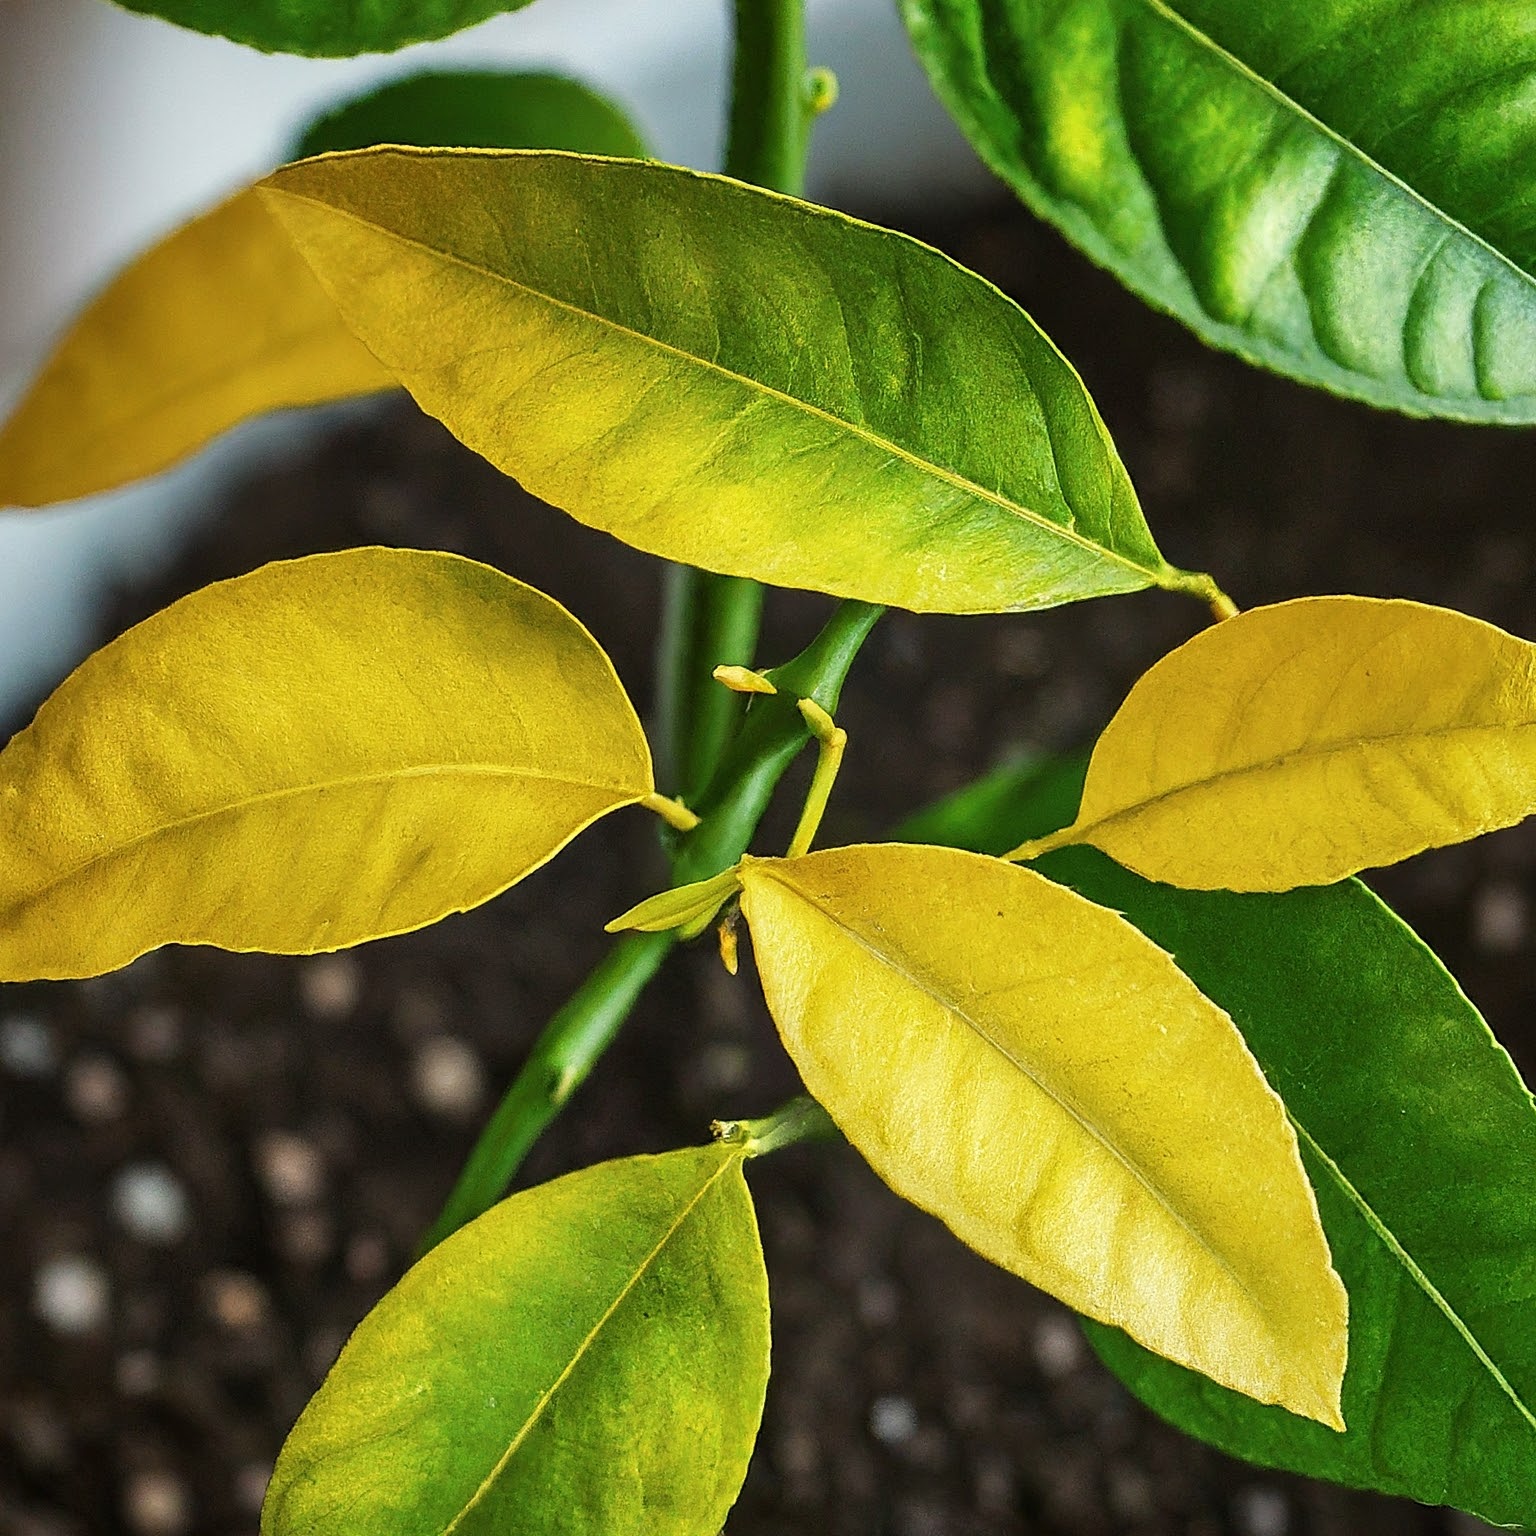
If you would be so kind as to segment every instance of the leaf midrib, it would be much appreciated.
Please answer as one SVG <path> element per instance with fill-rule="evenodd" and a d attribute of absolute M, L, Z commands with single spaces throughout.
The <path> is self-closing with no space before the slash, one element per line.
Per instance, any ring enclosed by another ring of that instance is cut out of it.
<path fill-rule="evenodd" d="M 1155 570 L 1106 545 L 1096 543 L 1079 532 L 948 469 L 883 436 L 830 411 L 606 316 L 569 302 L 418 237 L 404 233 L 318 197 L 269 183 L 267 189 L 312 205 L 471 272 L 480 277 L 518 290 L 532 299 L 595 324 L 605 326 L 623 336 L 704 369 L 854 436 L 925 474 L 1055 536 L 1093 556 L 1132 571 L 1152 585 L 1160 585 L 1172 569 L 1163 561 Z M 1077 513 L 1063 500 L 1075 522 Z"/>
<path fill-rule="evenodd" d="M 1268 1310 L 1227 1258 L 1172 1205 L 1167 1197 L 1117 1144 L 1076 1107 L 1038 1077 L 956 1001 L 941 994 L 829 910 L 815 902 L 803 890 L 777 875 L 759 870 L 843 932 L 862 949 L 948 1012 L 957 1016 L 984 1042 L 1054 1103 L 1119 1162 L 1203 1252 L 1215 1260 L 1254 1309 L 1259 1321 L 1268 1330 Z"/>
<path fill-rule="evenodd" d="M 1169 22 L 1238 75 L 1303 120 L 1370 171 L 1386 180 L 1412 201 L 1508 269 L 1525 286 L 1536 292 L 1536 276 L 1525 270 L 1518 262 L 1421 192 L 1291 96 L 1179 12 L 1168 0 L 1137 0 L 1146 11 Z"/>
<path fill-rule="evenodd" d="M 401 780 L 435 777 L 498 778 L 526 779 L 584 790 L 604 791 L 618 796 L 615 807 L 637 800 L 649 791 L 571 778 L 558 774 L 494 764 L 457 763 L 414 765 L 289 786 L 253 794 L 160 824 L 85 859 L 51 878 L 15 903 L 15 908 L 30 904 L 101 864 L 121 858 L 141 846 L 189 827 L 222 818 L 238 816 L 255 807 L 307 795 Z"/>
<path fill-rule="evenodd" d="M 1368 1226 L 1395 1260 L 1402 1266 L 1413 1283 L 1442 1315 L 1507 1397 L 1532 1430 L 1536 1432 L 1536 1414 L 1523 1400 L 1477 1337 L 1354 1184 L 1299 1119 L 1292 1115 L 1291 1121 L 1298 1134 L 1324 1166 Z"/>
<path fill-rule="evenodd" d="M 1312 759 L 1321 762 L 1371 747 L 1403 741 L 1433 741 L 1483 733 L 1507 734 L 1536 728 L 1536 719 L 1503 724 L 1491 723 L 1445 727 L 1431 730 L 1404 730 L 1359 737 L 1318 747 L 1304 746 L 1257 761 L 1215 771 L 1201 778 L 1189 780 L 1087 820 L 1075 822 L 1060 833 L 1058 846 L 1085 841 L 1083 834 L 1142 815 L 1150 809 L 1185 795 L 1198 794 L 1221 784 L 1279 771 L 1289 766 Z M 1091 759 L 1083 797 L 1087 800 L 1092 777 Z"/>
<path fill-rule="evenodd" d="M 494 1486 L 514 1456 L 537 1425 L 558 1392 L 570 1378 L 602 1332 L 720 1177 L 741 1162 L 738 1155 L 725 1157 L 679 1213 L 622 1287 L 574 1352 L 571 1359 L 534 1405 L 504 1451 L 470 1498 L 442 1530 L 439 1536 L 452 1536 L 466 1517 L 476 1509 Z"/>

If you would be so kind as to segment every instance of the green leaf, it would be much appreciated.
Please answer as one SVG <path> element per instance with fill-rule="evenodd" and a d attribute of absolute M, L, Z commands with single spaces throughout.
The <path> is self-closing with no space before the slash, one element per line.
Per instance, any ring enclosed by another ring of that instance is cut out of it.
<path fill-rule="evenodd" d="M 392 51 L 410 44 L 445 37 L 499 14 L 524 8 L 531 0 L 339 0 L 117 0 L 125 9 L 163 19 L 193 30 L 225 37 L 263 51 L 326 57 L 346 57 L 364 53 Z"/>
<path fill-rule="evenodd" d="M 313 404 L 389 389 L 396 381 L 343 324 L 333 304 L 257 195 L 247 189 L 173 233 L 125 269 L 78 317 L 0 432 L 0 506 L 36 507 L 100 492 L 164 470 L 249 416 L 280 408 Z"/>
<path fill-rule="evenodd" d="M 434 416 L 533 492 L 639 548 L 708 569 L 923 610 L 971 612 L 1041 607 L 1155 584 L 1207 594 L 1210 581 L 1172 570 L 1157 552 L 1109 436 L 1075 372 L 1026 316 L 991 286 L 918 242 L 782 196 L 671 167 L 547 153 L 378 149 L 286 167 L 263 183 L 267 197 L 352 327 Z"/>
<path fill-rule="evenodd" d="M 1180 318 L 1207 341 L 1312 384 L 1403 411 L 1487 422 L 1536 421 L 1536 89 L 1536 0 L 990 0 L 900 0 L 909 31 L 938 92 L 984 158 L 1036 211 L 1148 301 Z"/>
<path fill-rule="evenodd" d="M 606 156 L 644 158 L 648 152 L 636 129 L 616 104 L 574 80 L 553 74 L 473 70 L 424 72 L 397 80 L 328 112 L 307 129 L 288 158 L 296 160 L 324 153 L 384 144 L 500 148 L 559 148 Z"/>
<path fill-rule="evenodd" d="M 1144 1401 L 1184 1430 L 1249 1461 L 1464 1509 L 1499 1523 L 1536 1528 L 1536 1108 L 1507 1056 L 1450 976 L 1417 937 L 1358 881 L 1273 895 L 1188 892 L 1145 881 L 1089 849 L 1050 855 L 1041 865 L 1088 897 L 1119 909 L 1176 958 L 1205 994 L 1228 1009 L 1295 1122 L 1333 1256 L 1350 1294 L 1350 1359 L 1342 1392 L 1347 1431 L 1342 1437 L 1237 1395 L 1144 1351 L 1118 1331 L 1089 1325 L 1090 1337 L 1105 1360 Z M 1061 765 L 1044 800 L 1026 784 L 984 832 L 958 800 L 932 807 L 916 830 L 936 840 L 953 831 L 986 851 L 998 851 L 1059 821 L 1062 792 L 1080 765 Z"/>
<path fill-rule="evenodd" d="M 640 725 L 608 658 L 584 628 L 553 600 L 494 570 L 453 555 L 367 548 L 272 565 L 193 594 L 134 628 L 85 661 L 0 754 L 0 980 L 99 975 L 167 942 L 307 954 L 416 928 L 486 900 L 541 865 L 595 818 L 652 794 L 650 754 Z"/>
<path fill-rule="evenodd" d="M 504 1536 L 716 1536 L 742 1482 L 762 1411 L 769 1361 L 767 1280 L 740 1147 L 717 1145 L 607 1163 L 512 1197 L 447 1240 L 413 1268 L 361 1324 L 281 1451 L 263 1512 L 263 1536 Z"/>
<path fill-rule="evenodd" d="M 1290 1125 L 1230 1020 L 1122 917 L 1024 869 L 953 849 L 892 844 L 831 850 L 792 859 L 742 861 L 741 900 L 769 1007 L 809 1091 L 896 1192 L 937 1215 L 982 1254 L 1090 1314 L 1125 1328 L 1153 1347 L 1240 1390 L 1340 1428 L 1338 1392 L 1346 1355 L 1346 1295 L 1333 1271 Z"/>

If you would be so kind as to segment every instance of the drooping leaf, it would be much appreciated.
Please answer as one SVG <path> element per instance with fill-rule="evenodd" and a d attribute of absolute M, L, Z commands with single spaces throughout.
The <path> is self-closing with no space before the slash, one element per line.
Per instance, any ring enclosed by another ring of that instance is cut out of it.
<path fill-rule="evenodd" d="M 619 106 L 575 80 L 552 74 L 481 70 L 425 71 L 390 83 L 327 113 L 305 131 L 289 159 L 297 160 L 324 153 L 384 144 L 500 148 L 561 148 L 592 154 L 644 159 L 646 146 Z"/>
<path fill-rule="evenodd" d="M 1297 1126 L 1332 1253 L 1350 1294 L 1350 1357 L 1342 1394 L 1347 1433 L 1335 1435 L 1221 1388 L 1140 1348 L 1120 1332 L 1088 1324 L 1090 1337 L 1110 1366 L 1144 1401 L 1185 1430 L 1249 1461 L 1464 1509 L 1499 1523 L 1536 1528 L 1536 1177 L 1536 1109 L 1510 1061 L 1453 980 L 1413 932 L 1359 882 L 1277 894 L 1190 893 L 1142 880 L 1091 849 L 1049 855 L 1044 869 L 1091 899 L 1116 908 L 1168 950 L 1208 996 L 1230 1012 Z M 1060 823 L 1062 797 L 1073 793 L 1074 766 L 1066 761 L 1017 780 L 1013 795 L 991 794 L 991 817 L 975 814 L 977 797 L 960 793 L 915 817 L 902 831 L 993 853 Z"/>
<path fill-rule="evenodd" d="M 1336 1426 L 1346 1350 L 1346 1296 L 1333 1270 L 1289 1124 L 1230 1020 L 1182 975 L 1168 957 L 1118 916 L 1026 870 L 957 850 L 891 844 L 827 851 L 792 860 L 746 860 L 741 867 L 742 902 L 770 1009 L 809 1090 L 892 1188 L 937 1215 L 983 1255 L 1153 1347 L 1244 1392 Z"/>
<path fill-rule="evenodd" d="M 345 326 L 330 298 L 259 198 L 247 190 L 170 235 L 125 269 L 76 320 L 0 434 L 0 506 L 36 507 L 104 491 L 169 468 L 242 420 L 280 408 L 328 402 L 396 387 L 397 380 Z M 411 76 L 340 108 L 311 127 L 295 155 L 380 142 L 525 145 L 643 157 L 646 148 L 617 107 L 576 82 L 551 75 L 468 72 Z"/>
<path fill-rule="evenodd" d="M 1157 552 L 1107 433 L 1076 374 L 1022 311 L 981 280 L 920 243 L 788 198 L 672 167 L 532 152 L 427 152 L 384 148 L 286 167 L 263 183 L 268 198 L 353 328 L 434 416 L 535 493 L 639 548 L 708 569 L 919 609 L 961 612 L 1041 607 L 1156 584 L 1207 593 L 1210 581 L 1172 570 Z"/>
<path fill-rule="evenodd" d="M 942 99 L 988 163 L 1039 213 L 1144 298 L 1182 319 L 1207 341 L 1308 382 L 1397 410 L 1490 422 L 1536 421 L 1536 70 L 1536 4 L 1531 0 L 993 0 L 900 0 L 910 34 Z"/>
<path fill-rule="evenodd" d="M 266 52 L 325 57 L 348 57 L 364 53 L 392 51 L 414 43 L 446 37 L 498 14 L 523 9 L 531 0 L 350 0 L 342 5 L 335 0 L 115 0 L 127 10 L 158 17 L 195 31 L 225 37 Z"/>
<path fill-rule="evenodd" d="M 497 571 L 453 555 L 367 548 L 271 565 L 191 594 L 89 657 L 0 754 L 0 980 L 101 974 L 167 942 L 296 953 L 329 950 L 421 926 L 489 899 L 547 860 L 593 819 L 652 793 L 650 753 L 635 713 L 607 657 L 585 629 L 554 601 Z"/>
<path fill-rule="evenodd" d="M 0 506 L 37 507 L 99 492 L 165 470 L 245 418 L 271 410 L 335 400 L 391 388 L 396 382 L 341 321 L 330 299 L 258 197 L 248 189 L 182 228 L 127 267 L 77 319 L 9 420 L 0 429 Z"/>
<path fill-rule="evenodd" d="M 744 1477 L 763 1406 L 769 1349 L 767 1281 L 740 1147 L 719 1145 L 602 1164 L 513 1197 L 436 1247 L 364 1320 L 291 1434 L 277 1463 L 261 1521 L 264 1535 L 453 1536 L 716 1536 Z"/>
<path fill-rule="evenodd" d="M 1159 661 L 1137 682 L 1095 747 L 1074 826 L 1016 851 L 1023 858 L 1064 843 L 1088 843 L 1149 878 L 1188 888 L 1274 891 L 1325 883 L 1519 821 L 1536 808 L 1536 646 L 1463 614 L 1406 601 L 1325 596 L 1255 609 L 1207 629 Z"/>

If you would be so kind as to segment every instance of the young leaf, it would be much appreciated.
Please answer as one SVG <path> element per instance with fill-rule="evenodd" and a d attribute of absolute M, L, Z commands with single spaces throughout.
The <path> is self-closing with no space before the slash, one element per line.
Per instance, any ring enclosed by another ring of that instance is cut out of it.
<path fill-rule="evenodd" d="M 36 507 L 100 492 L 166 469 L 245 418 L 274 409 L 324 402 L 387 389 L 396 382 L 341 321 L 325 292 L 255 193 L 246 190 L 174 233 L 127 268 L 78 318 L 0 433 L 0 506 Z"/>
<path fill-rule="evenodd" d="M 1536 647 L 1479 620 L 1413 602 L 1325 596 L 1256 609 L 1207 629 L 1159 661 L 1136 683 L 1094 749 L 1076 822 L 1067 830 L 1014 851 L 1024 858 L 1065 843 L 1089 843 L 1151 879 L 1194 889 L 1277 890 L 1333 882 L 1360 870 L 1516 823 L 1536 807 Z"/>
<path fill-rule="evenodd" d="M 130 11 L 156 16 L 192 30 L 222 36 L 263 51 L 325 57 L 348 57 L 364 53 L 393 51 L 410 44 L 445 37 L 501 13 L 522 9 L 531 0 L 350 0 L 343 5 L 334 0 L 116 0 Z"/>
<path fill-rule="evenodd" d="M 717 1145 L 602 1164 L 514 1196 L 439 1245 L 366 1317 L 294 1429 L 278 1460 L 261 1519 L 264 1536 L 439 1536 L 524 1532 L 547 1536 L 716 1536 L 742 1482 L 762 1411 L 769 1361 L 767 1278 L 739 1146 Z"/>
<path fill-rule="evenodd" d="M 1467 1510 L 1495 1523 L 1536 1528 L 1536 1107 L 1509 1059 L 1440 963 L 1406 926 L 1359 883 L 1273 895 L 1185 892 L 1143 881 L 1088 849 L 1052 857 L 1050 871 L 1093 900 L 1113 905 L 1169 950 L 1203 991 L 1229 1009 L 1297 1127 L 1332 1252 L 1350 1294 L 1350 1360 L 1342 1395 L 1348 1432 L 1341 1437 L 1244 1398 L 1146 1353 L 1118 1332 L 1090 1327 L 1096 1349 L 1144 1401 L 1182 1428 L 1243 1459 Z"/>
<path fill-rule="evenodd" d="M 1208 594 L 1210 580 L 1175 571 L 1160 558 L 1104 426 L 1076 374 L 1027 316 L 988 284 L 917 242 L 775 194 L 671 167 L 532 152 L 425 152 L 384 148 L 285 167 L 262 187 L 352 327 L 427 408 L 468 444 L 542 497 L 639 548 L 704 568 L 923 610 L 962 612 L 1033 608 L 1156 584 Z"/>
<path fill-rule="evenodd" d="M 311 125 L 293 149 L 292 160 L 379 144 L 500 148 L 565 148 L 593 154 L 644 159 L 648 151 L 633 125 L 614 103 L 573 79 L 546 73 L 520 73 L 486 70 L 428 71 L 397 80 L 331 111 Z"/>
<path fill-rule="evenodd" d="M 650 753 L 636 715 L 607 657 L 585 629 L 553 600 L 490 568 L 447 554 L 367 548 L 272 565 L 188 596 L 98 651 L 68 678 L 0 755 L 0 980 L 98 975 L 166 942 L 295 953 L 334 949 L 418 927 L 487 900 L 544 862 L 593 819 L 652 793 Z"/>
<path fill-rule="evenodd" d="M 1536 2 L 1523 0 L 1073 0 L 1048 5 L 1007 0 L 900 0 L 910 34 L 939 94 L 985 160 L 1039 213 L 1144 298 L 1179 317 L 1207 341 L 1310 383 L 1398 410 L 1478 421 L 1536 421 L 1536 179 L 1528 149 L 1536 124 Z"/>
<path fill-rule="evenodd" d="M 1338 1392 L 1346 1357 L 1346 1296 L 1333 1270 L 1289 1124 L 1228 1017 L 1199 993 L 1167 956 L 1114 913 L 1002 861 L 936 847 L 885 845 L 742 863 L 742 902 L 769 1005 L 808 1089 L 895 1190 L 937 1215 L 985 1256 L 1162 1352 L 1241 1391 L 1340 1428 Z"/>

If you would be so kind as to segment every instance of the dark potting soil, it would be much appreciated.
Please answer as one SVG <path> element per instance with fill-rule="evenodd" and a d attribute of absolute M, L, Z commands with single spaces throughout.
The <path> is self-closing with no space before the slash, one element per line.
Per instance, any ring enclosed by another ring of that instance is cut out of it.
<path fill-rule="evenodd" d="M 663 874 L 649 817 L 629 811 L 586 833 L 551 866 L 484 908 L 417 934 L 309 961 L 170 949 L 96 982 L 6 988 L 0 995 L 0 1529 L 4 1536 L 250 1536 L 277 1446 L 356 1322 L 398 1275 L 452 1182 L 481 1119 L 545 1020 L 602 951 L 601 922 L 659 885 Z M 1190 1442 L 1143 1411 L 1098 1365 L 1061 1307 L 987 1264 L 885 1189 L 850 1149 L 811 1148 L 764 1160 L 752 1169 L 773 1286 L 775 1367 L 760 1444 L 730 1536 L 1095 1536 L 1099 1533 L 1271 1536 L 1449 1533 L 1480 1529 L 1465 1518 L 1248 1468 Z M 1118 440 L 1168 558 L 1215 572 L 1243 606 L 1310 592 L 1349 591 L 1441 601 L 1525 634 L 1536 633 L 1530 504 L 1536 437 L 1391 418 L 1305 390 L 1205 350 L 1010 207 L 922 233 L 1017 296 L 1081 368 Z M 592 627 L 644 708 L 658 601 L 658 565 L 532 501 L 403 402 L 359 418 L 296 463 L 243 484 L 205 535 L 153 589 L 123 594 L 110 633 L 191 589 L 277 558 L 371 542 L 454 550 L 489 561 L 559 597 Z M 907 812 L 1016 753 L 1087 745 L 1139 672 L 1204 621 L 1189 601 L 1149 593 L 1045 614 L 966 620 L 889 615 L 859 660 L 841 711 L 852 743 L 822 842 L 876 837 Z M 611 1053 L 528 1163 L 525 1185 L 600 1159 L 702 1140 L 711 1117 L 762 1114 L 795 1088 L 749 974 L 727 978 L 706 945 L 674 958 Z M 1536 830 L 1520 828 L 1413 861 L 1376 882 L 1444 957 L 1529 1074 L 1536 1068 L 1530 911 Z M 763 659 L 782 660 L 815 632 L 826 601 L 786 592 L 770 597 Z M 792 812 L 780 811 L 759 846 L 781 847 Z"/>

